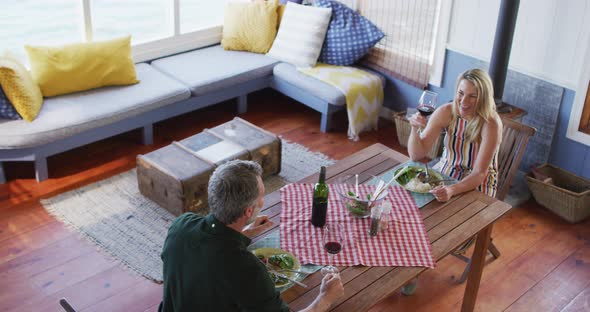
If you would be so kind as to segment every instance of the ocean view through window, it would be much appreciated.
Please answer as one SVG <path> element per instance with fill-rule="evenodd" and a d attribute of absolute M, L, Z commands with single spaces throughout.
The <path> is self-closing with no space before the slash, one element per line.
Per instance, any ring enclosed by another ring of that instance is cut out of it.
<path fill-rule="evenodd" d="M 216 36 L 220 36 L 221 26 L 223 22 L 223 11 L 227 0 L 173 0 L 128 0 L 124 1 L 110 0 L 1 0 L 0 5 L 0 51 L 8 51 L 26 63 L 25 45 L 58 45 L 85 41 L 85 32 L 90 31 L 94 40 L 102 40 L 132 34 L 132 44 L 135 50 L 150 52 L 148 57 L 158 57 L 170 53 L 178 52 L 203 45 L 214 43 Z M 88 4 L 91 24 L 89 31 L 86 28 L 83 4 Z M 180 25 L 178 33 L 174 32 L 176 21 Z M 146 60 L 148 56 L 139 57 L 139 61 Z M 179 20 L 175 21 L 177 15 Z M 179 12 L 175 12 L 176 7 Z"/>

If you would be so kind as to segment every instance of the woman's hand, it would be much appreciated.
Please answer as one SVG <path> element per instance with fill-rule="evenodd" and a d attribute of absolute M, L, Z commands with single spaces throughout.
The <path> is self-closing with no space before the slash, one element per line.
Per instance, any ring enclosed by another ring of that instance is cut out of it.
<path fill-rule="evenodd" d="M 448 186 L 437 186 L 437 187 L 431 190 L 430 193 L 433 194 L 436 199 L 441 202 L 445 202 L 447 201 L 454 195 L 454 191 L 452 187 Z"/>
<path fill-rule="evenodd" d="M 411 128 L 411 132 L 408 141 L 408 153 L 411 159 L 415 161 L 418 161 L 425 157 L 428 152 L 433 146 L 443 130 L 448 127 L 452 113 L 452 107 L 451 103 L 443 105 L 435 110 L 431 116 L 427 118 L 421 115 L 417 112 L 408 118 Z M 419 133 L 418 129 L 423 128 Z"/>
<path fill-rule="evenodd" d="M 412 128 L 418 129 L 421 128 L 423 129 L 426 128 L 426 127 L 428 120 L 425 116 L 422 115 L 418 112 L 416 112 L 408 118 L 410 124 Z"/>

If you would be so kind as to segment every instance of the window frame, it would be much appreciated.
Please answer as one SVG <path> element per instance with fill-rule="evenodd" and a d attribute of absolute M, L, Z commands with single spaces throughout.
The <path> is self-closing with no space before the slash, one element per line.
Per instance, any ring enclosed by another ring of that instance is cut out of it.
<path fill-rule="evenodd" d="M 172 23 L 173 34 L 168 37 L 143 43 L 133 44 L 132 49 L 133 58 L 136 63 L 143 62 L 187 51 L 219 43 L 222 36 L 222 25 L 214 25 L 188 33 L 180 34 L 180 0 L 167 0 L 172 7 L 170 19 Z M 82 0 L 82 20 L 84 24 L 84 30 L 83 39 L 87 42 L 92 40 L 93 36 L 91 0 Z"/>
<path fill-rule="evenodd" d="M 570 115 L 566 137 L 570 139 L 586 145 L 586 146 L 590 146 L 590 134 L 584 132 L 579 130 L 579 126 L 581 122 L 582 113 L 585 103 L 586 95 L 588 91 L 588 84 L 590 80 L 590 40 L 584 54 L 583 68 L 580 77 L 576 91 L 572 108 Z"/>
<path fill-rule="evenodd" d="M 453 0 L 441 0 L 440 5 L 438 26 L 436 30 L 435 29 L 436 34 L 434 38 L 435 42 L 434 54 L 432 68 L 429 84 L 437 87 L 441 87 L 444 73 L 444 69 L 447 45 L 450 29 L 453 4 Z"/>
<path fill-rule="evenodd" d="M 587 134 L 590 134 L 590 80 L 587 87 L 585 99 L 580 120 L 579 127 L 578 126 L 579 131 L 583 132 Z M 586 127 L 582 127 L 583 124 Z M 579 129 L 582 128 L 582 130 Z"/>

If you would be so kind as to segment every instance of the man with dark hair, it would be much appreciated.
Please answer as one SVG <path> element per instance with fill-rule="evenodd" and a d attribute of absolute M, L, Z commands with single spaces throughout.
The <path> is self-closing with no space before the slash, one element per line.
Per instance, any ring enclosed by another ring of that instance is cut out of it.
<path fill-rule="evenodd" d="M 247 250 L 252 238 L 272 227 L 273 223 L 267 216 L 257 216 L 263 206 L 264 186 L 261 179 L 262 169 L 256 162 L 237 160 L 227 163 L 217 168 L 211 176 L 208 187 L 208 200 L 211 213 L 204 218 L 192 213 L 185 213 L 174 221 L 169 230 L 162 253 L 164 286 L 163 300 L 159 307 L 159 311 L 288 311 L 288 306 L 281 298 L 263 263 Z M 303 311 L 326 311 L 334 301 L 343 295 L 343 287 L 339 276 L 334 274 L 324 276 L 318 297 Z"/>

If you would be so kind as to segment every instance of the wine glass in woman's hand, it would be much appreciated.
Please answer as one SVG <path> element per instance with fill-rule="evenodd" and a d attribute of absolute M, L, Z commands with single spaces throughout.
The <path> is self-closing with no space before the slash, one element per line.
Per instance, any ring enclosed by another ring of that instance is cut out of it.
<path fill-rule="evenodd" d="M 419 104 L 417 108 L 420 114 L 426 118 L 433 113 L 436 108 L 437 102 L 437 93 L 431 91 L 425 90 L 424 90 L 419 100 Z M 419 135 L 422 131 L 421 127 L 418 131 Z"/>
<path fill-rule="evenodd" d="M 437 93 L 431 91 L 425 90 L 422 94 L 419 100 L 419 104 L 417 108 L 421 115 L 427 117 L 433 113 L 436 108 L 437 102 Z"/>
<path fill-rule="evenodd" d="M 338 273 L 338 269 L 332 265 L 333 262 L 332 257 L 340 252 L 342 248 L 344 241 L 344 230 L 342 224 L 333 222 L 335 223 L 327 223 L 323 229 L 323 238 L 324 248 L 328 253 L 329 261 L 329 265 L 321 269 L 321 273 L 324 275 L 331 273 Z"/>

